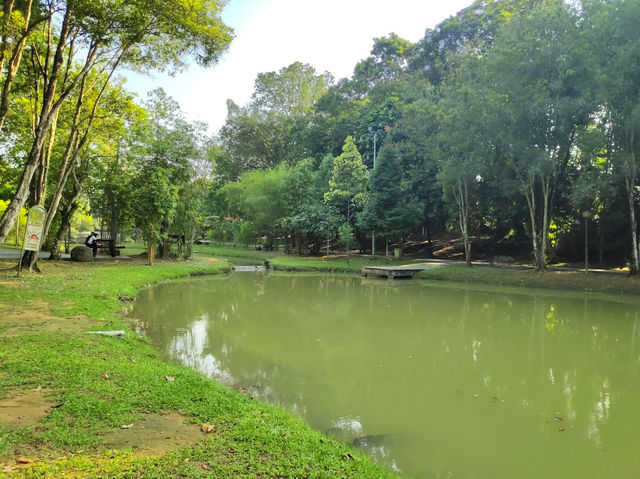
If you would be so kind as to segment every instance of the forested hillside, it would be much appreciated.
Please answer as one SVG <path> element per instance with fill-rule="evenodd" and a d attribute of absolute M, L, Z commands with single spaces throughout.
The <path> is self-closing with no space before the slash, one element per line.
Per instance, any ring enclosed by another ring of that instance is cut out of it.
<path fill-rule="evenodd" d="M 66 2 L 17 2 L 11 15 L 3 17 L 3 93 L 0 120 L 3 129 L 0 198 L 12 202 L 0 222 L 0 242 L 8 238 L 22 204 L 45 204 L 49 209 L 49 246 L 53 251 L 67 230 L 72 212 L 89 202 L 92 212 L 126 232 L 138 228 L 147 242 L 161 245 L 168 234 L 194 236 L 206 225 L 213 238 L 247 244 L 263 237 L 265 247 L 283 241 L 290 251 L 318 253 L 328 239 L 370 250 L 373 234 L 379 249 L 389 242 L 460 236 L 468 263 L 474 257 L 473 238 L 487 237 L 498 247 L 507 241 L 527 241 L 531 260 L 540 270 L 555 259 L 583 259 L 586 237 L 593 256 L 611 264 L 628 264 L 634 273 L 640 269 L 636 219 L 640 122 L 640 2 L 632 0 L 495 0 L 479 1 L 430 30 L 415 45 L 393 34 L 374 40 L 370 56 L 357 63 L 351 78 L 336 79 L 301 62 L 258 75 L 250 103 L 242 106 L 229 101 L 227 121 L 215 138 L 206 138 L 204 126 L 184 119 L 175 103 L 160 90 L 143 105 L 136 105 L 112 73 L 122 61 L 146 69 L 150 62 L 177 64 L 189 53 L 204 64 L 212 63 L 231 37 L 205 1 L 199 11 L 160 17 L 135 25 L 125 19 L 99 22 L 95 10 L 65 9 Z M 105 13 L 116 1 L 103 1 Z"/>

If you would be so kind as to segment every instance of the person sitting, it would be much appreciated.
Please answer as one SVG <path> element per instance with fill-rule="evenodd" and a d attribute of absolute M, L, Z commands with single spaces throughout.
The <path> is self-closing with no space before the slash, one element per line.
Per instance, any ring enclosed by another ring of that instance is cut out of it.
<path fill-rule="evenodd" d="M 98 233 L 96 232 L 91 232 L 91 234 L 86 238 L 85 243 L 86 246 L 92 249 L 93 257 L 95 258 L 97 254 L 98 244 Z"/>

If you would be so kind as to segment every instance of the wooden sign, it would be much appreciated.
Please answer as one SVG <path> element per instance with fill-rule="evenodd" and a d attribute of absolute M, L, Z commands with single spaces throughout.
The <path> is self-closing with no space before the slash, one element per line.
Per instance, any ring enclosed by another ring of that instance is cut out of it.
<path fill-rule="evenodd" d="M 46 216 L 46 210 L 41 206 L 37 205 L 37 206 L 32 207 L 28 215 L 27 222 L 23 244 L 23 251 L 39 251 L 42 238 L 44 224 Z"/>

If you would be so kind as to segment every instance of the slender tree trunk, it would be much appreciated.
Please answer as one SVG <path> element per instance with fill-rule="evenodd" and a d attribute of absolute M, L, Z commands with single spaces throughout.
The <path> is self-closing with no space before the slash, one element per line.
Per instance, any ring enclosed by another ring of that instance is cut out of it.
<path fill-rule="evenodd" d="M 468 181 L 466 176 L 463 178 L 458 176 L 457 184 L 454 188 L 454 195 L 458 206 L 459 218 L 459 223 L 464 246 L 464 255 L 466 264 L 469 268 L 472 266 L 471 255 L 471 246 L 468 228 L 469 205 L 468 196 Z"/>
<path fill-rule="evenodd" d="M 546 268 L 546 252 L 548 240 L 548 232 L 550 221 L 549 215 L 550 199 L 551 192 L 550 187 L 550 178 L 541 179 L 542 184 L 543 206 L 543 214 L 540 237 L 540 252 L 539 261 L 536 268 L 540 271 L 544 271 Z"/>
<path fill-rule="evenodd" d="M 536 267 L 539 268 L 540 262 L 540 251 L 538 241 L 538 234 L 536 218 L 536 208 L 535 185 L 533 181 L 530 181 L 525 190 L 524 188 L 524 195 L 526 199 L 530 217 L 532 242 L 532 246 Z"/>
<path fill-rule="evenodd" d="M 635 176 L 632 178 L 628 176 L 625 180 L 625 184 L 627 192 L 627 197 L 629 208 L 630 228 L 632 243 L 632 251 L 631 274 L 637 274 L 640 270 L 640 261 L 638 251 L 638 246 L 637 223 L 635 213 L 634 182 Z"/>
<path fill-rule="evenodd" d="M 14 0 L 3 0 L 2 14 L 2 18 L 0 22 L 1 33 L 0 58 L 0 72 L 4 71 L 4 63 L 6 58 L 6 54 L 9 50 L 9 45 L 10 41 L 8 35 L 9 28 L 8 30 L 9 23 L 11 16 L 13 10 Z"/>
<path fill-rule="evenodd" d="M 147 253 L 148 255 L 148 264 L 149 266 L 153 265 L 153 263 L 155 256 L 155 251 L 156 247 L 155 242 L 154 240 L 149 240 L 148 243 Z"/>
<path fill-rule="evenodd" d="M 302 238 L 300 234 L 299 233 L 295 235 L 295 243 L 296 253 L 297 255 L 301 255 L 301 248 Z"/>
<path fill-rule="evenodd" d="M 33 27 L 30 23 L 33 0 L 27 0 L 24 9 L 24 29 L 16 43 L 12 51 L 5 78 L 2 87 L 2 93 L 0 99 L 0 131 L 2 128 L 9 110 L 9 106 L 10 92 L 18 71 L 21 61 L 28 34 Z M 5 0 L 3 8 L 3 13 L 5 19 L 3 23 L 8 21 L 13 9 L 13 0 Z M 0 60 L 0 71 L 4 69 L 5 53 L 7 46 L 7 40 L 3 33 L 2 56 Z"/>
<path fill-rule="evenodd" d="M 81 194 L 81 184 L 74 172 L 74 187 L 72 196 L 67 203 L 61 210 L 61 224 L 56 237 L 51 253 L 51 259 L 60 259 L 60 246 L 71 227 L 71 220 L 78 207 L 77 201 Z"/>

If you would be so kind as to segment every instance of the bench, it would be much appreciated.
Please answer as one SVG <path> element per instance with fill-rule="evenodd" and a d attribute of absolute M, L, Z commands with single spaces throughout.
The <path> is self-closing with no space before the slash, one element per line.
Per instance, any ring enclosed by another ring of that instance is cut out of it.
<path fill-rule="evenodd" d="M 116 246 L 114 240 L 110 239 L 98 239 L 97 241 L 98 245 L 98 249 L 103 252 L 108 252 L 109 255 L 113 257 L 120 255 L 120 250 L 125 248 L 125 246 Z"/>

